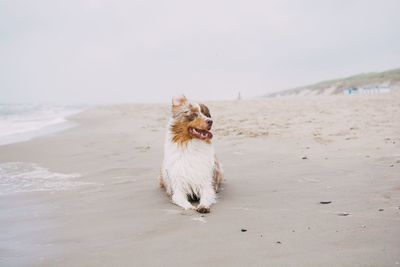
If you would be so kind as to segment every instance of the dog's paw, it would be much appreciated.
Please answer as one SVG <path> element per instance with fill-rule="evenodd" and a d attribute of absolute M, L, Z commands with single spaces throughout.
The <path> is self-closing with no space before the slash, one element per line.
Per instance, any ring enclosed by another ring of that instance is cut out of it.
<path fill-rule="evenodd" d="M 196 212 L 203 213 L 209 213 L 210 211 L 210 207 L 199 206 L 196 210 L 198 211 Z"/>

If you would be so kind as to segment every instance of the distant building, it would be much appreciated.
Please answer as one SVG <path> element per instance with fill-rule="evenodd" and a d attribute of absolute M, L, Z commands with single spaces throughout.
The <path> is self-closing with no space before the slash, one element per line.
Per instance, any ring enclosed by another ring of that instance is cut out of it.
<path fill-rule="evenodd" d="M 383 93 L 387 93 L 391 91 L 391 89 L 389 86 L 383 85 L 378 85 L 376 86 L 357 87 L 352 87 L 344 89 L 343 92 L 343 93 L 347 95 L 364 94 L 370 94 Z"/>

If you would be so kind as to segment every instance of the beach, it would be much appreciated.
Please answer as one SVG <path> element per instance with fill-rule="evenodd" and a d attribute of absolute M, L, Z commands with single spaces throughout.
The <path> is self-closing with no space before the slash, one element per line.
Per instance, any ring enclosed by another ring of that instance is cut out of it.
<path fill-rule="evenodd" d="M 9 185 L 0 197 L 0 266 L 312 266 L 400 266 L 400 93 L 393 92 L 388 94 L 347 96 L 288 97 L 206 103 L 209 107 L 214 120 L 213 141 L 217 155 L 224 167 L 225 181 L 217 203 L 207 215 L 182 210 L 173 204 L 158 185 L 158 177 L 163 156 L 164 137 L 170 108 L 169 104 L 126 104 L 93 107 L 68 118 L 75 127 L 22 142 L 0 146 L 0 163 L 3 169 L 12 170 L 21 165 L 30 170 L 57 178 L 57 183 L 51 183 L 50 179 L 43 181 L 31 181 L 20 186 Z"/>

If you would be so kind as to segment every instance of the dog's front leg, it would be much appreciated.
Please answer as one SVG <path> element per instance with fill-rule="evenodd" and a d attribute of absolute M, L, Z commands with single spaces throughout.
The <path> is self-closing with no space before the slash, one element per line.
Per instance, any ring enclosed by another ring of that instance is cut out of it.
<path fill-rule="evenodd" d="M 200 213 L 209 213 L 210 211 L 210 206 L 215 203 L 216 203 L 216 194 L 212 186 L 210 184 L 210 186 L 204 189 L 203 190 L 200 197 L 200 202 L 196 210 Z"/>
<path fill-rule="evenodd" d="M 178 191 L 177 191 L 173 193 L 172 198 L 172 202 L 177 205 L 185 209 L 185 210 L 190 209 L 195 209 L 193 205 L 188 201 L 187 196 L 187 195 L 182 192 Z"/>

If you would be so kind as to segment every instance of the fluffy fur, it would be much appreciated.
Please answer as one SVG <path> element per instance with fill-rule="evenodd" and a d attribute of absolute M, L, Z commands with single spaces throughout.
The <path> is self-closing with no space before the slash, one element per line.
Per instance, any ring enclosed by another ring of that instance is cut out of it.
<path fill-rule="evenodd" d="M 161 171 L 160 184 L 171 198 L 173 203 L 185 209 L 195 209 L 201 213 L 206 213 L 210 211 L 210 206 L 216 202 L 216 194 L 220 187 L 223 177 L 221 165 L 216 159 L 212 142 L 213 135 L 210 131 L 212 126 L 212 122 L 211 115 L 208 108 L 204 104 L 191 103 L 183 96 L 173 98 L 172 105 L 172 114 L 167 127 L 167 133 L 165 142 L 164 159 Z M 198 200 L 199 204 L 196 208 L 190 201 Z"/>

